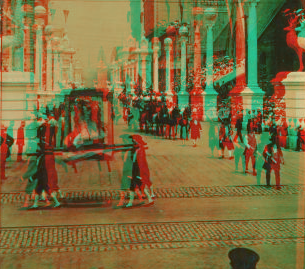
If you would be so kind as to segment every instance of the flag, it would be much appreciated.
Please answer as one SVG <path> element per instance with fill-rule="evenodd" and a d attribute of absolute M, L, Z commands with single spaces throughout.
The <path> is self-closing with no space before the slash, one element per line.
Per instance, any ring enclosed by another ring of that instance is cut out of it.
<path fill-rule="evenodd" d="M 184 3 L 184 0 L 179 0 L 180 14 L 181 17 L 180 21 L 182 24 L 183 20 L 183 13 L 184 5 L 183 7 Z"/>
<path fill-rule="evenodd" d="M 169 0 L 165 0 L 166 7 L 167 11 L 167 21 L 169 24 L 170 20 L 169 22 L 170 18 L 170 5 L 168 1 Z"/>
<path fill-rule="evenodd" d="M 68 13 L 69 15 L 69 10 L 63 10 L 64 15 L 65 19 L 65 25 L 67 23 Z"/>

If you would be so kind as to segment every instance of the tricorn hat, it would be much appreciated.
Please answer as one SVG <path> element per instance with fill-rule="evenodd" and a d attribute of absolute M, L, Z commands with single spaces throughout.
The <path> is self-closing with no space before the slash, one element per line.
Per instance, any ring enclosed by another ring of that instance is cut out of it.
<path fill-rule="evenodd" d="M 132 135 L 131 138 L 137 143 L 141 145 L 147 145 L 146 141 L 145 143 L 144 141 L 142 137 L 143 136 L 137 135 Z"/>

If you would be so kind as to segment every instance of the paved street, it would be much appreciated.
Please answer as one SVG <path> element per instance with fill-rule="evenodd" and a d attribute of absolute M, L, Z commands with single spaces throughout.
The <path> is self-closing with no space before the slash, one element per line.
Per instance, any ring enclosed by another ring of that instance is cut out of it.
<path fill-rule="evenodd" d="M 102 163 L 101 174 L 95 161 L 77 163 L 78 174 L 69 166 L 68 174 L 62 166 L 57 165 L 60 185 L 64 195 L 61 207 L 56 209 L 45 207 L 33 210 L 23 209 L 25 183 L 18 180 L 26 168 L 26 164 L 10 163 L 8 170 L 9 179 L 1 185 L 0 201 L 1 201 L 0 268 L 147 268 L 151 267 L 168 268 L 229 268 L 228 251 L 236 246 L 244 246 L 255 250 L 261 257 L 258 268 L 304 268 L 305 213 L 304 204 L 304 154 L 284 150 L 285 163 L 281 171 L 281 182 L 283 186 L 281 190 L 265 187 L 265 174 L 263 170 L 260 180 L 252 175 L 234 171 L 234 160 L 213 158 L 208 147 L 208 123 L 203 123 L 203 135 L 198 147 L 193 148 L 190 140 L 186 146 L 182 146 L 180 140 L 172 141 L 143 134 L 148 145 L 147 157 L 156 194 L 155 205 L 150 207 L 137 206 L 131 209 L 117 208 L 119 193 L 122 162 L 120 154 L 116 154 L 109 174 L 106 163 Z M 121 143 L 119 135 L 130 132 L 121 121 L 115 128 L 116 143 Z M 263 140 L 267 142 L 268 134 L 263 134 Z M 272 174 L 272 184 L 276 183 Z M 135 204 L 140 204 L 136 199 Z"/>

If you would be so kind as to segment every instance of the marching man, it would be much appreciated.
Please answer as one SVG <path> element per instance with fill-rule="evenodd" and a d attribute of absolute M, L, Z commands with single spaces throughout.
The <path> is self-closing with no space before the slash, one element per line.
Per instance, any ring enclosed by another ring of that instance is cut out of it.
<path fill-rule="evenodd" d="M 131 207 L 133 203 L 136 188 L 138 187 L 141 191 L 145 193 L 147 197 L 149 202 L 147 206 L 153 205 L 154 203 L 153 198 L 154 196 L 152 184 L 150 180 L 150 175 L 148 165 L 146 158 L 145 147 L 146 143 L 145 143 L 140 135 L 133 135 L 132 138 L 133 142 L 135 145 L 135 149 L 133 153 L 133 157 L 132 176 L 130 188 L 130 198 L 129 203 L 125 207 Z M 149 192 L 150 189 L 151 195 Z"/>

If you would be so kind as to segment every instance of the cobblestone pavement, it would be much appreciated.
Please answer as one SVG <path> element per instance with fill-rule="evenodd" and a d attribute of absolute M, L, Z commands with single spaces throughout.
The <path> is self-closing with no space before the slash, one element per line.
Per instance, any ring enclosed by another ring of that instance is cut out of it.
<path fill-rule="evenodd" d="M 94 162 L 82 162 L 77 165 L 78 174 L 69 167 L 68 172 L 61 166 L 57 166 L 60 186 L 66 199 L 77 206 L 50 210 L 24 210 L 20 209 L 25 197 L 24 191 L 26 182 L 20 183 L 19 179 L 26 168 L 26 163 L 9 163 L 8 173 L 9 179 L 2 184 L 0 191 L 1 215 L 1 221 L 4 228 L 0 228 L 0 268 L 26 268 L 15 266 L 23 259 L 29 263 L 29 268 L 90 268 L 88 263 L 97 268 L 104 262 L 105 268 L 147 268 L 151 267 L 166 268 L 227 268 L 228 262 L 227 253 L 231 248 L 241 246 L 256 250 L 262 257 L 258 268 L 303 268 L 294 266 L 304 248 L 305 241 L 304 194 L 305 154 L 284 150 L 285 164 L 281 169 L 282 190 L 278 190 L 260 185 L 265 183 L 265 174 L 264 169 L 259 178 L 240 172 L 234 172 L 234 161 L 212 157 L 208 144 L 208 125 L 203 122 L 203 134 L 196 148 L 191 147 L 191 141 L 184 147 L 179 140 L 171 141 L 143 134 L 144 138 L 148 144 L 147 158 L 157 199 L 154 207 L 139 208 L 131 210 L 116 210 L 106 203 L 87 203 L 100 205 L 96 208 L 86 207 L 79 207 L 77 202 L 87 201 L 118 200 L 122 167 L 122 159 L 119 153 L 111 164 L 112 171 L 108 173 L 106 162 L 102 164 L 102 172 Z M 115 143 L 122 143 L 118 136 L 123 133 L 131 133 L 124 125 L 116 126 Z M 67 260 L 73 257 L 74 264 L 69 267 L 55 265 L 59 256 Z M 79 266 L 78 258 L 83 256 L 84 266 Z M 36 261 L 48 259 L 48 265 L 43 265 Z M 272 184 L 274 184 L 274 174 L 272 174 Z M 5 262 L 1 265 L 1 255 Z"/>
<path fill-rule="evenodd" d="M 267 188 L 264 186 L 251 185 L 253 186 L 217 186 L 195 187 L 166 188 L 158 188 L 154 191 L 157 198 L 191 198 L 200 197 L 204 198 L 215 197 L 229 197 L 252 196 L 276 196 L 285 195 L 302 194 L 304 190 L 305 185 L 296 184 L 294 185 L 283 185 L 281 190 L 277 190 L 274 188 Z M 63 191 L 64 198 L 71 200 L 116 200 L 120 199 L 120 190 L 87 190 L 85 191 Z M 23 201 L 25 200 L 25 192 L 18 192 L 14 193 L 0 193 L 0 203 L 9 203 Z"/>
<path fill-rule="evenodd" d="M 259 172 L 257 177 L 247 174 L 242 173 L 241 162 L 239 165 L 239 171 L 235 172 L 234 160 L 230 160 L 226 159 L 220 160 L 216 158 L 217 152 L 214 152 L 215 157 L 211 157 L 207 132 L 208 127 L 206 123 L 203 123 L 204 129 L 201 140 L 196 148 L 191 147 L 191 140 L 184 148 L 181 144 L 181 141 L 175 141 L 159 138 L 141 133 L 148 144 L 147 159 L 149 165 L 151 178 L 155 187 L 164 188 L 172 188 L 194 186 L 198 187 L 205 186 L 231 186 L 258 185 L 265 184 L 265 171 L 261 167 L 257 167 Z M 115 190 L 120 188 L 121 182 L 123 162 L 121 154 L 117 153 L 115 156 L 115 160 L 111 162 L 111 172 L 108 172 L 107 163 L 101 162 L 101 172 L 98 168 L 97 162 L 93 161 L 81 162 L 77 164 L 78 174 L 69 166 L 67 172 L 61 165 L 57 164 L 57 168 L 60 188 L 72 191 L 80 189 L 85 190 Z M 284 150 L 285 164 L 281 168 L 281 184 L 287 185 L 296 184 L 304 184 L 305 165 L 305 153 Z M 26 163 L 10 163 L 7 172 L 9 179 L 4 182 L 2 182 L 0 192 L 5 193 L 24 191 L 26 182 L 21 183 L 19 179 L 26 169 Z M 132 133 L 124 129 L 123 125 L 116 126 L 118 135 L 124 133 Z M 271 181 L 275 185 L 274 174 L 272 171 Z M 120 139 L 116 137 L 116 143 L 123 143 Z M 268 134 L 264 133 L 264 139 L 268 139 Z M 252 173 L 251 164 L 249 168 Z"/>
<path fill-rule="evenodd" d="M 0 253 L 4 254 L 19 253 L 34 253 L 82 251 L 100 251 L 162 248 L 160 249 L 179 248 L 184 247 L 188 248 L 193 247 L 220 247 L 263 244 L 279 244 L 295 242 L 305 242 L 305 219 L 283 219 L 281 220 L 260 220 L 242 221 L 242 220 L 230 221 L 194 222 L 150 223 L 118 224 L 43 227 L 3 228 L 0 231 Z"/>

